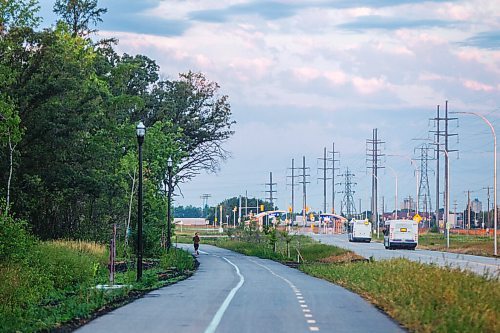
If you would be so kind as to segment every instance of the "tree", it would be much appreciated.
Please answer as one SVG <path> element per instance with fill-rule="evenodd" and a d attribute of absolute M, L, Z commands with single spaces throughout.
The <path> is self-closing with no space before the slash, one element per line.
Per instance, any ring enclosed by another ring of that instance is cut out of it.
<path fill-rule="evenodd" d="M 36 27 L 41 19 L 36 16 L 40 8 L 37 0 L 15 0 L 17 1 L 2 0 L 0 3 L 0 34 L 5 34 L 12 28 Z"/>
<path fill-rule="evenodd" d="M 177 165 L 175 183 L 184 182 L 190 180 L 202 171 L 215 172 L 219 169 L 219 163 L 227 158 L 229 153 L 221 145 L 235 132 L 230 129 L 235 122 L 231 118 L 231 110 L 227 95 L 218 96 L 219 85 L 206 79 L 202 73 L 190 72 L 180 75 L 179 80 L 159 82 L 152 91 L 151 105 L 147 107 L 148 112 L 145 116 L 147 123 L 151 124 L 162 119 L 168 119 L 181 134 L 180 141 L 184 155 Z"/>
<path fill-rule="evenodd" d="M 9 154 L 9 168 L 6 195 L 5 215 L 8 214 L 10 206 L 10 194 L 13 171 L 14 159 L 14 154 L 17 144 L 21 141 L 23 129 L 20 126 L 20 118 L 13 104 L 12 104 L 7 96 L 2 96 L 0 99 L 0 146 L 7 146 Z"/>
<path fill-rule="evenodd" d="M 97 30 L 91 30 L 90 27 L 92 25 L 96 26 L 99 22 L 103 22 L 101 16 L 107 12 L 107 9 L 103 8 L 98 8 L 98 0 L 57 0 L 52 10 L 63 19 L 61 20 L 66 23 L 71 29 L 73 37 L 80 36 L 85 36 Z"/>

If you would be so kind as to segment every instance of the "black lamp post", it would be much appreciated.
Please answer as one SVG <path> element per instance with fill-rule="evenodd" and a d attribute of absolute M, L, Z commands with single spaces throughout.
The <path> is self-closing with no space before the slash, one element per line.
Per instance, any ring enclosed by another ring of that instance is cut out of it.
<path fill-rule="evenodd" d="M 171 245 L 171 203 L 172 181 L 172 171 L 173 163 L 171 157 L 169 157 L 167 161 L 168 180 L 168 184 L 167 205 L 167 253 L 170 249 Z"/>
<path fill-rule="evenodd" d="M 143 206 L 143 191 L 142 187 L 143 183 L 142 160 L 142 145 L 144 140 L 146 129 L 141 120 L 136 128 L 136 131 L 138 143 L 139 171 L 138 199 L 138 212 L 137 235 L 137 281 L 140 281 L 142 277 L 142 257 L 143 253 L 142 230 Z"/>

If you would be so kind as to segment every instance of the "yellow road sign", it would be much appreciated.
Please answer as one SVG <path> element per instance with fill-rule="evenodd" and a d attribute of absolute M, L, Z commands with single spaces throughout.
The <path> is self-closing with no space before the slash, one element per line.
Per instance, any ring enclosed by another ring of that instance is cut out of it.
<path fill-rule="evenodd" d="M 417 213 L 417 215 L 416 213 L 413 217 L 413 220 L 417 222 L 418 223 L 420 223 L 421 222 L 423 218 Z"/>

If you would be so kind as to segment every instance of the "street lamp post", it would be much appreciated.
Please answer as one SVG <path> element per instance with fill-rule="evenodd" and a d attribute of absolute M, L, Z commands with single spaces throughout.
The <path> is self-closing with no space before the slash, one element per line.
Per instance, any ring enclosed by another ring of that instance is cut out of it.
<path fill-rule="evenodd" d="M 487 118 L 482 115 L 475 112 L 450 112 L 456 114 L 465 114 L 474 115 L 481 118 L 490 128 L 492 132 L 493 138 L 493 143 L 494 165 L 493 171 L 494 187 L 494 243 L 494 255 L 497 256 L 497 223 L 498 225 L 497 216 L 497 175 L 497 142 L 495 130 L 492 124 Z"/>
<path fill-rule="evenodd" d="M 143 188 L 142 155 L 142 145 L 144 140 L 146 129 L 142 121 L 140 121 L 136 128 L 136 132 L 138 143 L 139 174 L 138 195 L 138 212 L 137 235 L 137 281 L 140 281 L 142 277 L 142 259 L 143 251 L 142 230 L 143 208 Z"/>
<path fill-rule="evenodd" d="M 167 161 L 167 166 L 168 184 L 167 205 L 167 251 L 168 253 L 171 247 L 171 205 L 172 183 L 172 173 L 173 163 L 171 157 L 169 157 Z"/>

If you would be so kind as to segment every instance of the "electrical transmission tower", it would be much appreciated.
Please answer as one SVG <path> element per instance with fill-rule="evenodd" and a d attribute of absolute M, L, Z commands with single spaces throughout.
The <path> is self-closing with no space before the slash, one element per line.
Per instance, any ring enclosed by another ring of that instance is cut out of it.
<path fill-rule="evenodd" d="M 331 171 L 332 169 L 332 178 L 331 176 L 332 184 L 332 213 L 335 213 L 335 192 L 336 194 L 335 187 L 335 172 L 340 169 L 336 166 L 338 161 L 340 160 L 336 159 L 336 154 L 338 157 L 339 153 L 339 152 L 335 150 L 335 144 L 333 141 L 332 146 L 332 151 L 329 151 L 329 154 L 331 154 L 331 158 L 329 160 L 332 164 Z"/>
<path fill-rule="evenodd" d="M 273 186 L 276 186 L 277 184 L 278 183 L 273 183 L 272 176 L 272 172 L 270 172 L 269 177 L 269 183 L 265 183 L 266 187 L 269 186 L 269 190 L 264 191 L 270 196 L 266 197 L 266 200 L 270 200 L 269 201 L 272 207 L 272 210 L 276 209 L 275 208 L 274 203 L 274 199 L 278 199 L 272 195 L 275 193 L 277 193 L 277 191 L 275 190 L 273 190 Z"/>
<path fill-rule="evenodd" d="M 433 159 L 430 153 L 431 148 L 429 144 L 423 144 L 416 149 L 420 151 L 420 157 L 414 160 L 420 161 L 420 170 L 419 189 L 418 206 L 424 208 L 423 210 L 427 215 L 432 209 L 430 190 L 428 178 L 428 161 Z"/>
<path fill-rule="evenodd" d="M 372 198 L 371 202 L 372 220 L 372 226 L 378 226 L 378 170 L 384 168 L 383 166 L 380 166 L 380 157 L 385 156 L 381 152 L 380 145 L 384 143 L 378 137 L 378 129 L 373 129 L 372 139 L 366 139 L 367 161 L 370 164 L 366 167 L 371 170 L 372 174 Z"/>
<path fill-rule="evenodd" d="M 310 175 L 306 173 L 309 169 L 309 167 L 306 167 L 306 160 L 304 155 L 303 157 L 303 163 L 301 169 L 302 172 L 300 176 L 303 179 L 298 183 L 302 184 L 303 190 L 303 206 L 302 210 L 303 216 L 303 225 L 305 226 L 306 221 L 307 201 L 307 184 L 310 183 L 307 179 Z"/>
<path fill-rule="evenodd" d="M 432 131 L 435 135 L 435 149 L 437 165 L 436 166 L 436 225 L 439 221 L 439 207 L 440 167 L 440 152 L 445 153 L 445 163 L 444 167 L 445 173 L 444 190 L 445 194 L 444 201 L 445 208 L 444 212 L 444 216 L 448 216 L 450 209 L 447 198 L 449 197 L 448 188 L 449 179 L 448 178 L 448 171 L 449 157 L 449 153 L 459 151 L 449 149 L 449 137 L 459 135 L 456 133 L 449 133 L 449 120 L 457 120 L 457 118 L 452 118 L 448 117 L 448 100 L 445 103 L 445 117 L 440 117 L 440 105 L 437 106 L 437 117 L 430 119 L 435 122 L 436 127 L 436 131 Z M 444 132 L 441 128 L 441 123 L 444 122 Z M 441 137 L 444 137 L 444 143 L 440 142 Z"/>
<path fill-rule="evenodd" d="M 295 170 L 299 170 L 301 168 L 296 168 L 294 165 L 294 160 L 292 157 L 291 164 L 291 168 L 288 169 L 291 170 L 291 175 L 286 177 L 291 179 L 291 184 L 287 184 L 291 186 L 291 209 L 290 220 L 294 222 L 293 215 L 295 210 L 294 209 L 294 205 L 295 199 L 294 195 L 295 191 L 295 188 L 298 184 L 295 183 L 295 178 L 299 177 L 300 176 L 295 174 Z"/>
<path fill-rule="evenodd" d="M 327 162 L 331 160 L 327 158 L 327 149 L 325 146 L 324 151 L 324 153 L 323 158 L 318 158 L 318 160 L 323 161 L 323 167 L 319 167 L 318 170 L 322 170 L 323 172 L 323 177 L 319 177 L 318 179 L 323 181 L 323 213 L 327 213 L 327 180 L 332 179 L 329 177 L 327 177 L 327 171 L 333 169 L 327 166 Z"/>
<path fill-rule="evenodd" d="M 342 202 L 342 207 L 346 209 L 346 213 L 345 216 L 350 220 L 356 213 L 355 203 L 353 196 L 355 192 L 352 187 L 356 185 L 352 180 L 355 175 L 351 173 L 347 167 L 345 173 L 338 176 L 344 177 L 344 182 L 338 183 L 338 185 L 344 185 L 344 191 L 338 192 L 344 194 Z"/>

